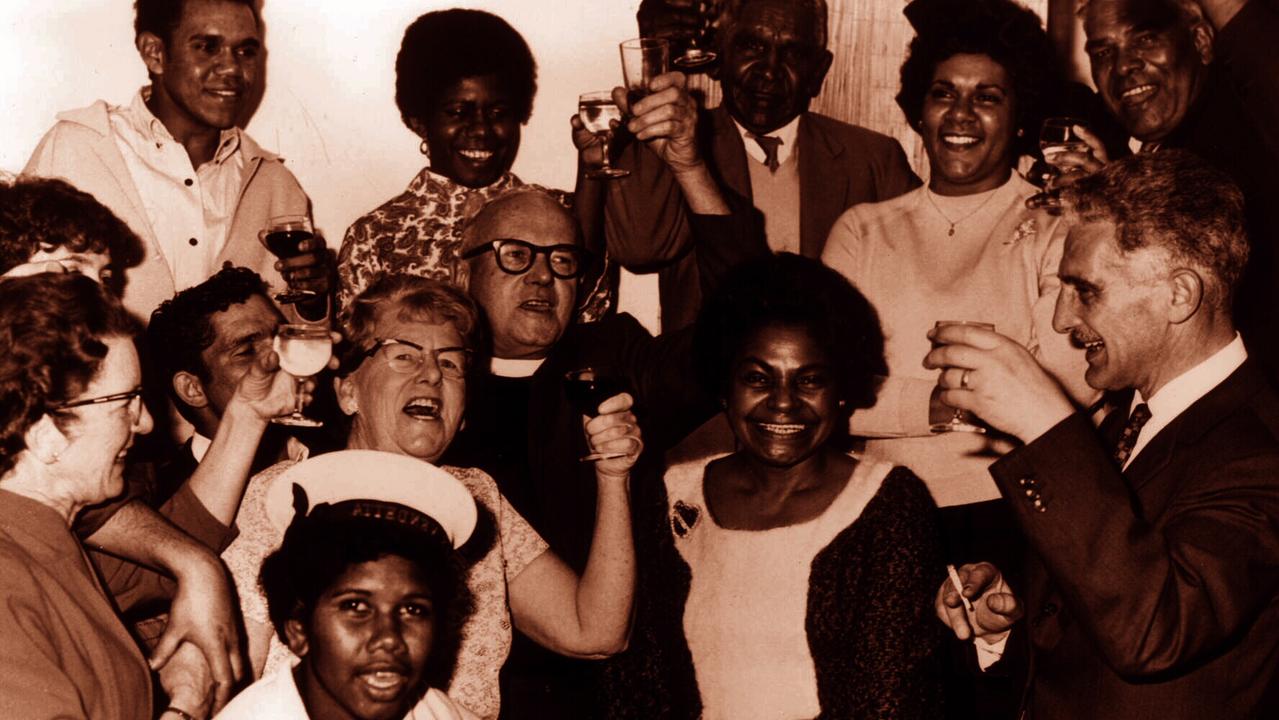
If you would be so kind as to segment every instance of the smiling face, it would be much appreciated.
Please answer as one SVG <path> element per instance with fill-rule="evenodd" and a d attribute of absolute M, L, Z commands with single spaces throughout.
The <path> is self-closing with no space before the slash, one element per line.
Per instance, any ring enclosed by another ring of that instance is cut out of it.
<path fill-rule="evenodd" d="M 466 401 L 466 379 L 445 376 L 429 351 L 440 348 L 464 346 L 463 337 L 451 323 L 436 323 L 423 320 L 407 320 L 399 317 L 399 306 L 382 309 L 373 328 L 375 338 L 405 340 L 424 347 L 424 361 L 417 372 L 401 373 L 391 368 L 386 355 L 398 346 L 384 348 L 365 359 L 357 369 L 338 383 L 338 400 L 343 412 L 355 415 L 347 447 L 354 449 L 370 449 L 405 454 L 431 462 L 437 460 L 451 442 L 460 424 Z"/>
<path fill-rule="evenodd" d="M 391 555 L 349 567 L 319 598 L 307 621 L 292 620 L 286 625 L 290 648 L 303 659 L 294 673 L 309 717 L 385 720 L 402 718 L 417 700 L 422 688 L 424 671 L 434 637 L 434 617 L 431 592 L 417 566 L 404 557 Z"/>
<path fill-rule="evenodd" d="M 1012 159 L 1015 124 L 1011 78 L 1002 66 L 985 54 L 957 54 L 938 64 L 923 104 L 920 130 L 929 159 L 931 171 L 930 188 L 940 195 L 965 195 L 991 190 L 1003 184 L 1009 176 Z"/>
<path fill-rule="evenodd" d="M 75 488 L 74 500 L 81 505 L 97 503 L 120 494 L 124 489 L 123 476 L 126 455 L 136 434 L 146 434 L 152 429 L 153 421 L 140 397 L 77 407 L 59 412 L 67 417 L 61 425 L 68 444 L 59 454 L 57 465 L 60 484 Z M 130 338 L 113 337 L 102 340 L 109 347 L 96 376 L 74 400 L 102 397 L 130 391 L 141 385 L 141 372 L 137 352 Z"/>
<path fill-rule="evenodd" d="M 433 109 L 423 118 L 412 121 L 413 128 L 427 143 L 431 170 L 467 187 L 480 188 L 490 185 L 511 167 L 519 148 L 521 127 L 516 104 L 495 76 L 466 77 L 444 92 Z"/>
<path fill-rule="evenodd" d="M 175 138 L 182 140 L 190 135 L 234 127 L 240 119 L 259 77 L 262 59 L 262 43 L 256 18 L 248 5 L 222 0 L 186 0 L 181 19 L 170 38 L 161 38 L 145 32 L 137 40 L 149 72 L 154 78 L 152 93 L 148 105 Z"/>
<path fill-rule="evenodd" d="M 813 456 L 830 438 L 839 419 L 838 394 L 829 359 L 804 329 L 787 325 L 766 325 L 753 333 L 744 344 L 733 363 L 726 401 L 726 416 L 742 450 L 764 464 L 780 467 L 793 466 Z"/>
<path fill-rule="evenodd" d="M 253 365 L 259 354 L 270 350 L 275 328 L 285 320 L 272 303 L 260 295 L 252 295 L 243 302 L 230 304 L 225 311 L 215 313 L 209 320 L 214 332 L 214 343 L 200 353 L 209 378 L 203 384 L 210 406 L 216 417 L 220 418 L 240 381 Z"/>
<path fill-rule="evenodd" d="M 1092 78 L 1109 110 L 1133 136 L 1143 141 L 1159 141 L 1178 127 L 1201 90 L 1211 58 L 1211 34 L 1203 23 L 1192 26 L 1181 18 L 1171 0 L 1093 0 L 1088 7 L 1084 25 L 1087 38 L 1085 48 L 1090 58 Z"/>
<path fill-rule="evenodd" d="M 557 278 L 550 272 L 548 254 L 538 254 L 529 270 L 519 274 L 510 274 L 500 269 L 493 253 L 487 252 L 470 259 L 467 267 L 468 289 L 485 314 L 489 323 L 494 357 L 515 359 L 544 357 L 563 334 L 572 318 L 578 280 L 574 278 Z M 575 221 L 557 202 L 541 194 L 521 193 L 489 204 L 477 220 L 471 247 L 498 239 L 519 239 L 536 246 L 577 245 Z"/>
<path fill-rule="evenodd" d="M 818 44 L 817 20 L 797 3 L 780 0 L 752 0 L 744 9 L 724 38 L 721 76 L 724 102 L 730 114 L 752 133 L 765 134 L 783 126 L 805 111 L 811 98 L 818 94 L 832 59 L 831 54 Z"/>
<path fill-rule="evenodd" d="M 1059 332 L 1069 332 L 1075 345 L 1085 348 L 1088 367 L 1085 378 L 1090 387 L 1105 390 L 1139 389 L 1147 399 L 1167 380 L 1161 371 L 1159 360 L 1167 355 L 1168 316 L 1160 309 L 1168 307 L 1170 287 L 1161 278 L 1162 262 L 1156 249 L 1141 249 L 1125 254 L 1115 245 L 1115 226 L 1107 222 L 1092 222 L 1074 226 L 1069 232 L 1059 270 L 1062 285 L 1056 305 L 1052 326 Z"/>

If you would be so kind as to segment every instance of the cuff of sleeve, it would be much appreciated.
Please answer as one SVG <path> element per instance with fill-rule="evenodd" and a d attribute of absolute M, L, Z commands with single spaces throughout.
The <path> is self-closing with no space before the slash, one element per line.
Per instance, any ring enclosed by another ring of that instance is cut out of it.
<path fill-rule="evenodd" d="M 997 662 L 1002 658 L 1009 638 L 1009 634 L 1005 634 L 1003 638 L 994 643 L 988 643 L 984 640 L 980 638 L 975 638 L 974 645 L 976 652 L 978 665 L 982 672 L 986 670 Z"/>
<path fill-rule="evenodd" d="M 169 501 L 162 505 L 159 511 L 175 525 L 218 555 L 234 540 L 236 533 L 234 527 L 229 527 L 213 517 L 190 488 L 189 484 L 184 484 Z"/>

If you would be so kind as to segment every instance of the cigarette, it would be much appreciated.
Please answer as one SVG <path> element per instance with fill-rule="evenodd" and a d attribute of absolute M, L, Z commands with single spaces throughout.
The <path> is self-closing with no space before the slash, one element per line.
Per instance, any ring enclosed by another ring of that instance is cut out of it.
<path fill-rule="evenodd" d="M 956 569 L 953 564 L 947 564 L 947 569 L 950 580 L 959 594 L 965 610 L 970 613 L 974 611 L 971 601 L 962 594 L 962 583 L 959 577 Z"/>

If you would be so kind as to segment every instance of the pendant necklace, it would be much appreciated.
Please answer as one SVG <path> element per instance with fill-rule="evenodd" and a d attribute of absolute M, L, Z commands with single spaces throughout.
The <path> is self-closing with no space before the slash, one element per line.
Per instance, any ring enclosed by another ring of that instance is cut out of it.
<path fill-rule="evenodd" d="M 962 223 L 982 210 L 993 198 L 997 193 L 997 189 L 989 191 L 988 197 L 979 204 L 976 208 L 957 220 L 952 220 L 942 210 L 937 204 L 933 198 L 933 193 L 931 189 L 925 188 L 926 197 L 934 209 L 949 225 L 948 236 L 954 236 L 956 225 Z"/>

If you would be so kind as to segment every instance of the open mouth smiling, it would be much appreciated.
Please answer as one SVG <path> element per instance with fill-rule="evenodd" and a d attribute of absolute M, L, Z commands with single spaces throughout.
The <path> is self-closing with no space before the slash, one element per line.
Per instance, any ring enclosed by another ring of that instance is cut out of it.
<path fill-rule="evenodd" d="M 439 420 L 441 416 L 442 407 L 442 403 L 439 398 L 429 397 L 414 397 L 404 407 L 402 411 L 414 419 L 426 421 Z"/>

